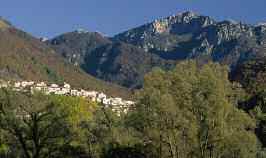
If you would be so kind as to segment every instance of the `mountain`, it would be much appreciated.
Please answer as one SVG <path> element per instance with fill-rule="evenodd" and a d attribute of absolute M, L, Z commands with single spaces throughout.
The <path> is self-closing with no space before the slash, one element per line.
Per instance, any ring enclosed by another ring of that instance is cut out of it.
<path fill-rule="evenodd" d="M 114 41 L 96 32 L 90 32 L 77 30 L 77 31 L 66 33 L 52 39 L 47 42 L 48 45 L 65 58 L 71 63 L 77 66 L 78 65 L 85 71 L 91 75 L 95 76 L 95 77 L 127 87 L 132 88 L 137 88 L 142 85 L 143 77 L 146 73 L 150 71 L 153 67 L 158 66 L 162 66 L 165 68 L 171 67 L 174 62 L 161 59 L 158 55 L 149 53 L 144 51 L 144 50 L 133 45 L 118 41 Z"/>
<path fill-rule="evenodd" d="M 96 32 L 90 32 L 83 30 L 80 29 L 73 32 L 66 33 L 62 35 L 56 37 L 48 42 L 52 48 L 53 48 L 62 55 L 62 56 L 75 65 L 79 65 L 84 64 L 84 59 L 86 55 L 90 54 L 93 50 L 97 48 L 105 45 L 111 43 L 111 41 L 107 38 Z"/>
<path fill-rule="evenodd" d="M 4 80 L 26 80 L 43 81 L 59 83 L 67 82 L 77 88 L 84 88 L 94 90 L 104 91 L 109 94 L 123 96 L 124 96 L 130 93 L 125 89 L 99 80 L 89 75 L 83 71 L 78 67 L 73 66 L 67 62 L 57 53 L 52 49 L 38 39 L 33 37 L 27 33 L 20 30 L 16 28 L 9 23 L 4 20 L 0 19 L 0 78 Z"/>
<path fill-rule="evenodd" d="M 142 84 L 143 80 L 143 76 L 150 71 L 153 67 L 157 67 L 170 68 L 174 65 L 174 61 L 167 61 L 154 54 L 152 54 L 134 46 L 135 45 L 128 44 L 121 42 L 115 42 L 96 49 L 86 56 L 85 60 L 85 64 L 82 65 L 82 68 L 90 74 L 99 78 L 115 83 L 119 84 L 126 87 L 135 88 L 140 88 Z"/>
<path fill-rule="evenodd" d="M 142 83 L 143 75 L 155 67 L 160 67 L 166 69 L 173 67 L 177 61 L 189 59 L 195 59 L 202 62 L 211 61 L 217 62 L 228 65 L 233 72 L 236 66 L 242 63 L 256 58 L 260 58 L 266 56 L 266 25 L 262 24 L 256 25 L 251 25 L 233 21 L 232 20 L 216 21 L 210 17 L 201 15 L 191 12 L 184 12 L 164 18 L 156 20 L 150 23 L 129 30 L 109 38 L 100 35 L 96 38 L 93 34 L 88 32 L 82 33 L 75 32 L 69 34 L 76 34 L 69 36 L 66 34 L 61 35 L 61 39 L 66 39 L 56 44 L 52 43 L 60 38 L 56 38 L 49 41 L 49 44 L 62 54 L 75 54 L 75 58 L 80 58 L 73 64 L 78 65 L 91 75 L 109 81 L 128 87 L 133 88 L 140 87 Z M 59 50 L 58 47 L 70 47 L 71 49 Z M 65 57 L 71 61 L 73 61 L 73 58 Z M 84 45 L 79 44 L 84 42 Z"/>
<path fill-rule="evenodd" d="M 196 58 L 198 59 L 207 58 L 211 60 L 227 64 L 233 67 L 239 62 L 247 60 L 256 56 L 265 56 L 266 42 L 266 29 L 265 25 L 254 26 L 232 21 L 224 21 L 218 22 L 208 16 L 204 16 L 191 12 L 185 12 L 165 18 L 157 20 L 151 23 L 138 27 L 117 35 L 112 39 L 132 44 L 145 50 L 156 54 L 165 59 L 171 59 L 175 60 Z"/>

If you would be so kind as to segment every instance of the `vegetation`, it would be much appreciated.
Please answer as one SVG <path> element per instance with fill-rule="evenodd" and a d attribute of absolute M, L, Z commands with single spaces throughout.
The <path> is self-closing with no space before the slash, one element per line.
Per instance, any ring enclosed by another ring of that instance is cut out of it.
<path fill-rule="evenodd" d="M 20 92 L 15 92 L 5 89 L 0 90 L 0 156 L 4 158 L 57 158 L 61 157 L 70 158 L 261 158 L 265 157 L 263 142 L 264 138 L 259 132 L 263 132 L 265 128 L 265 92 L 256 97 L 261 98 L 256 107 L 243 110 L 240 105 L 248 106 L 248 99 L 241 88 L 228 80 L 228 68 L 212 63 L 200 66 L 194 61 L 180 62 L 172 71 L 164 71 L 158 68 L 146 75 L 143 88 L 136 93 L 136 105 L 126 114 L 119 116 L 108 107 L 90 102 L 82 98 L 66 96 L 53 95 L 49 96 L 37 93 L 31 94 Z"/>
<path fill-rule="evenodd" d="M 160 58 L 156 55 L 145 51 L 132 45 L 121 42 L 116 42 L 118 43 L 113 43 L 99 48 L 86 55 L 84 59 L 86 64 L 81 65 L 83 69 L 90 74 L 99 78 L 131 88 L 141 88 L 143 83 L 143 79 L 144 75 L 150 71 L 153 67 L 158 66 L 163 67 L 166 69 L 172 68 L 175 62 L 171 61 L 166 61 Z"/>
<path fill-rule="evenodd" d="M 6 80 L 26 80 L 43 81 L 61 84 L 59 83 L 67 82 L 74 87 L 95 90 L 100 91 L 104 91 L 105 93 L 123 97 L 130 97 L 130 92 L 124 88 L 108 83 L 99 80 L 87 74 L 79 68 L 72 65 L 65 61 L 64 59 L 48 46 L 44 43 L 26 33 L 19 30 L 13 27 L 0 31 L 0 78 Z"/>
<path fill-rule="evenodd" d="M 240 82 L 243 86 L 247 93 L 247 97 L 246 101 L 243 102 L 245 103 L 241 103 L 239 107 L 244 110 L 252 116 L 256 118 L 257 122 L 257 124 L 256 133 L 261 142 L 264 148 L 265 146 L 266 148 L 266 131 L 265 133 L 266 125 L 265 119 L 266 113 L 266 108 L 265 110 L 266 102 L 266 79 L 265 81 L 266 75 L 266 59 L 264 58 L 256 58 L 258 59 L 251 60 L 237 66 L 236 71 L 232 72 L 231 77 L 231 79 Z"/>
<path fill-rule="evenodd" d="M 236 108 L 234 98 L 234 92 L 232 88 L 232 84 L 228 81 L 226 69 L 216 64 L 209 64 L 197 69 L 196 62 L 185 62 L 177 65 L 176 69 L 170 72 L 165 72 L 161 70 L 157 70 L 147 76 L 145 81 L 143 90 L 140 93 L 140 98 L 131 122 L 137 131 L 142 134 L 143 141 L 155 155 L 150 157 L 157 157 L 186 158 L 190 157 L 205 158 L 217 158 L 222 157 L 231 158 L 235 157 L 248 158 L 255 157 L 258 143 L 254 132 L 256 122 L 243 111 Z"/>
<path fill-rule="evenodd" d="M 169 26 L 163 30 L 156 31 L 155 27 L 157 22 L 148 24 L 109 38 L 105 37 L 98 33 L 85 33 L 74 32 L 63 35 L 45 43 L 17 29 L 0 17 L 0 78 L 4 80 L 29 80 L 59 83 L 67 82 L 76 87 L 103 91 L 107 94 L 127 98 L 131 95 L 127 89 L 104 82 L 87 74 L 131 88 L 143 88 L 137 91 L 135 99 L 136 103 L 127 114 L 119 116 L 108 107 L 77 97 L 54 95 L 46 95 L 39 93 L 18 92 L 8 89 L 0 89 L 0 158 L 157 158 L 266 158 L 266 59 L 261 57 L 265 55 L 265 26 L 250 26 L 240 23 L 234 23 L 227 21 L 217 22 L 208 17 L 187 12 L 179 15 L 163 19 Z M 227 68 L 213 63 L 204 64 L 210 60 L 230 65 L 231 71 L 230 82 Z M 198 63 L 194 61 L 175 62 L 185 59 L 196 59 Z M 179 19 L 188 19 L 189 23 Z"/>
<path fill-rule="evenodd" d="M 1 134 L 7 139 L 2 146 L 2 152 L 6 152 L 7 157 L 43 158 L 50 157 L 57 157 L 63 147 L 73 145 L 82 131 L 80 127 L 82 123 L 88 121 L 91 116 L 92 109 L 96 106 L 80 98 L 56 96 L 45 96 L 41 94 L 33 94 L 35 95 L 21 93 L 17 93 L 3 89 L 1 93 L 0 123 L 2 132 Z"/>
<path fill-rule="evenodd" d="M 246 62 L 242 64 L 239 64 L 234 72 L 232 72 L 231 77 L 234 80 L 239 82 L 243 85 L 247 92 L 251 94 L 255 94 L 266 89 L 266 58 L 264 57 L 265 58 L 260 58 L 251 60 Z"/>

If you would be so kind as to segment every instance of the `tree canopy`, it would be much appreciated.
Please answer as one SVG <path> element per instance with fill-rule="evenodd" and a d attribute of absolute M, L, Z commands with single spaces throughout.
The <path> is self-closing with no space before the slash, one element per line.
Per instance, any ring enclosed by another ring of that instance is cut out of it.
<path fill-rule="evenodd" d="M 240 85 L 229 81 L 227 68 L 218 64 L 212 63 L 204 65 L 199 65 L 194 61 L 179 62 L 176 67 L 170 71 L 155 69 L 145 77 L 143 88 L 136 92 L 136 104 L 127 112 L 118 116 L 110 107 L 95 103 L 83 98 L 78 97 L 55 95 L 46 95 L 39 93 L 16 92 L 8 89 L 0 89 L 0 157 L 7 158 L 102 158 L 263 158 L 266 154 L 257 138 L 262 142 L 263 148 L 265 144 L 265 112 L 265 95 L 265 90 L 261 90 L 247 101 Z M 241 104 L 252 108 L 242 110 Z"/>
<path fill-rule="evenodd" d="M 1 151 L 5 151 L 10 145 L 10 154 L 15 153 L 20 157 L 31 158 L 38 158 L 57 157 L 59 154 L 62 147 L 73 145 L 75 141 L 80 140 L 77 136 L 81 133 L 81 124 L 85 121 L 89 121 L 89 117 L 92 112 L 93 105 L 81 98 L 58 96 L 50 96 L 37 93 L 32 94 L 28 93 L 21 93 L 15 92 L 5 89 L 0 89 L 0 125 L 2 134 L 10 139 L 8 141 L 1 145 Z"/>
<path fill-rule="evenodd" d="M 234 93 L 232 84 L 228 81 L 228 69 L 217 64 L 212 63 L 199 67 L 195 61 L 190 61 L 179 63 L 173 71 L 166 72 L 158 69 L 146 76 L 144 87 L 138 95 L 138 102 L 135 111 L 131 114 L 130 121 L 133 127 L 143 135 L 143 143 L 151 149 L 157 157 L 186 158 L 190 157 L 205 158 L 217 158 L 224 157 L 228 158 L 232 157 L 243 158 L 251 158 L 256 156 L 257 140 L 254 133 L 255 121 L 244 112 L 240 110 L 234 105 L 235 101 Z"/>

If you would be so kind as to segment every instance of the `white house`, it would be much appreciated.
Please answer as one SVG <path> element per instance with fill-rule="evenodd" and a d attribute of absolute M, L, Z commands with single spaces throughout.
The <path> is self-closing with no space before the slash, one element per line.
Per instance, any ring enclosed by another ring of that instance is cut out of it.
<path fill-rule="evenodd" d="M 0 86 L 0 88 L 7 88 L 8 86 L 8 84 L 6 83 L 1 83 Z"/>
<path fill-rule="evenodd" d="M 70 84 L 69 84 L 65 82 L 64 81 L 64 86 L 63 87 L 67 89 L 71 89 L 71 88 Z"/>
<path fill-rule="evenodd" d="M 15 88 L 17 88 L 21 87 L 21 82 L 15 82 L 14 85 Z"/>
<path fill-rule="evenodd" d="M 73 96 L 77 96 L 78 92 L 78 90 L 72 89 L 70 91 L 70 95 Z"/>
<path fill-rule="evenodd" d="M 34 82 L 32 81 L 22 81 L 21 84 L 22 87 L 25 87 L 34 85 Z"/>
<path fill-rule="evenodd" d="M 96 98 L 98 94 L 98 92 L 94 91 L 88 91 L 88 96 L 91 97 L 95 97 Z"/>
<path fill-rule="evenodd" d="M 76 96 L 81 97 L 82 97 L 82 92 L 81 91 L 77 91 L 77 92 Z"/>
<path fill-rule="evenodd" d="M 102 93 L 99 93 L 97 96 L 96 102 L 97 101 L 98 102 L 102 102 L 103 100 L 107 98 L 106 94 Z"/>
<path fill-rule="evenodd" d="M 32 86 L 32 89 L 40 91 L 44 91 L 47 90 L 47 85 L 43 82 L 39 82 L 41 83 L 37 83 L 33 88 Z"/>
<path fill-rule="evenodd" d="M 71 88 L 71 86 L 69 85 L 70 84 L 64 83 L 64 85 L 61 89 L 59 93 L 62 95 L 69 94 L 70 94 Z"/>
<path fill-rule="evenodd" d="M 39 82 L 41 83 L 37 83 L 36 86 L 37 87 L 47 87 L 47 84 L 43 82 Z"/>
<path fill-rule="evenodd" d="M 122 98 L 112 98 L 111 103 L 111 105 L 115 106 L 120 105 L 124 104 L 123 103 Z"/>
<path fill-rule="evenodd" d="M 127 106 L 134 105 L 136 103 L 132 101 L 124 101 L 123 105 L 124 104 Z"/>
<path fill-rule="evenodd" d="M 113 99 L 109 98 L 104 98 L 102 101 L 103 104 L 106 105 L 111 105 L 111 100 Z"/>
<path fill-rule="evenodd" d="M 58 93 L 59 90 L 60 92 L 60 87 L 56 84 L 51 84 L 47 89 L 47 93 L 49 94 L 54 93 Z"/>

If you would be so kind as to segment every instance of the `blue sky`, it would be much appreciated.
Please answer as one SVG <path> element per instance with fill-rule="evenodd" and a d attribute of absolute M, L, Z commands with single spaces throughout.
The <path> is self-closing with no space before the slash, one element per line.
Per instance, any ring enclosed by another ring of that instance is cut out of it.
<path fill-rule="evenodd" d="M 151 21 L 158 18 L 163 17 L 185 11 L 191 10 L 201 14 L 210 16 L 218 20 L 231 19 L 248 23 L 266 22 L 266 0 L 1 0 L 0 15 L 10 21 L 16 26 L 36 36 L 52 37 L 62 33 L 72 31 L 78 28 L 84 28 L 90 31 L 98 31 L 111 36 L 112 35 Z"/>

